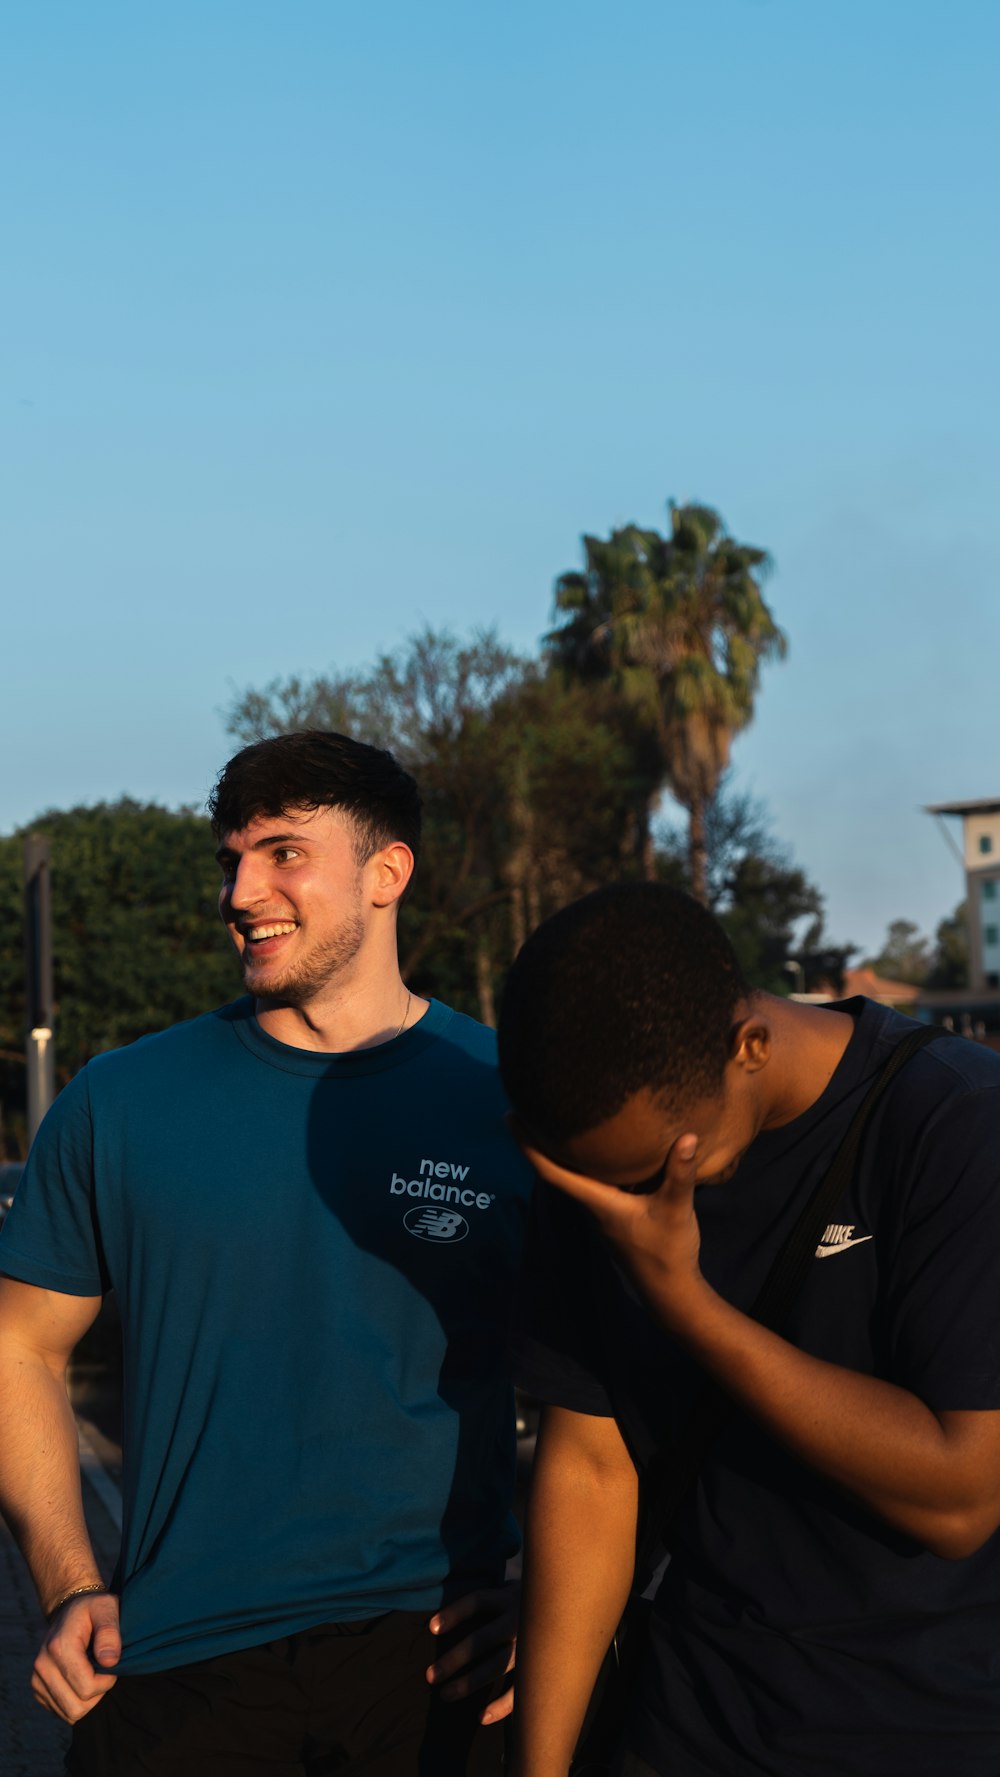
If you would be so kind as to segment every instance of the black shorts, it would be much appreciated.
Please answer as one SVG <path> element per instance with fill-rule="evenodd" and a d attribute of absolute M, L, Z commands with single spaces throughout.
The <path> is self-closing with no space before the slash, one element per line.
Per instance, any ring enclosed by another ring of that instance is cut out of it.
<path fill-rule="evenodd" d="M 255 1647 L 154 1674 L 122 1675 L 103 1699 L 75 1727 L 65 1769 L 75 1777 L 334 1777 L 499 1777 L 503 1770 L 505 1732 L 502 1723 L 481 1727 L 477 1720 L 490 1699 L 489 1691 L 465 1701 L 445 1703 L 425 1678 L 426 1667 L 443 1651 L 441 1639 L 430 1635 L 426 1613 L 395 1612 L 357 1624 L 325 1625 Z"/>

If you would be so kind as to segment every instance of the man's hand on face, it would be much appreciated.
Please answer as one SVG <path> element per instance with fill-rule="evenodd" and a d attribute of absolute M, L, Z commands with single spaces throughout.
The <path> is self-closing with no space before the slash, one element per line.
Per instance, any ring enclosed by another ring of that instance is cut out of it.
<path fill-rule="evenodd" d="M 520 1587 L 517 1582 L 509 1582 L 500 1587 L 476 1590 L 443 1607 L 429 1622 L 433 1634 L 444 1637 L 463 1624 L 469 1624 L 469 1633 L 448 1648 L 427 1670 L 428 1683 L 442 1685 L 441 1696 L 447 1702 L 460 1700 L 496 1681 L 514 1668 Z M 512 1713 L 514 1692 L 513 1684 L 484 1708 L 479 1720 L 484 1724 L 496 1723 Z"/>
<path fill-rule="evenodd" d="M 653 1192 L 635 1194 L 624 1188 L 592 1179 L 559 1164 L 534 1147 L 512 1120 L 512 1129 L 530 1163 L 545 1181 L 577 1200 L 594 1215 L 604 1235 L 615 1243 L 641 1282 L 655 1280 L 664 1297 L 704 1284 L 699 1267 L 700 1233 L 695 1208 L 698 1138 L 693 1132 L 680 1135 L 674 1142 L 665 1164 L 663 1180 Z"/>
<path fill-rule="evenodd" d="M 117 1682 L 115 1675 L 103 1669 L 115 1665 L 121 1654 L 118 1598 L 111 1594 L 92 1594 L 73 1599 L 63 1606 L 49 1626 L 33 1667 L 32 1689 L 38 1703 L 71 1725 L 88 1713 Z"/>

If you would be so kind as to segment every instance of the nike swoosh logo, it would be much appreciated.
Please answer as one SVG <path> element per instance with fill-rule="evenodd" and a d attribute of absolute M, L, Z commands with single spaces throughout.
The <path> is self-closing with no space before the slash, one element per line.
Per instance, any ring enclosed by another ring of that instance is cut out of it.
<path fill-rule="evenodd" d="M 873 1236 L 865 1236 L 834 1244 L 826 1244 L 820 1243 L 816 1250 L 815 1256 L 821 1258 L 844 1252 L 865 1242 L 871 1240 Z"/>

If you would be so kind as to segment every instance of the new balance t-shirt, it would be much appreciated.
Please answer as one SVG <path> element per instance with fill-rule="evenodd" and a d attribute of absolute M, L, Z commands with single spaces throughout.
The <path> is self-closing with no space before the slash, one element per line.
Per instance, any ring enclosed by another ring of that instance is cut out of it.
<path fill-rule="evenodd" d="M 59 1096 L 45 1121 L 0 1239 L 0 1271 L 45 1288 L 87 1296 L 115 1286 L 125 1337 L 124 1528 L 120 1572 L 125 1671 L 157 1670 L 268 1640 L 321 1622 L 355 1620 L 396 1608 L 433 1611 L 444 1597 L 499 1575 L 517 1540 L 510 1512 L 515 1452 L 507 1338 L 532 1176 L 505 1129 L 493 1033 L 437 1003 L 406 1034 L 375 1048 L 331 1056 L 287 1046 L 265 1035 L 249 999 L 92 1061 Z"/>
<path fill-rule="evenodd" d="M 993 1777 L 1000 1769 L 1000 1533 L 967 1560 L 942 1560 L 885 1523 L 789 1454 L 735 1407 L 674 1527 L 672 1559 L 656 1600 L 651 1649 L 630 1731 L 630 1745 L 658 1772 L 678 1777 Z M 893 1381 L 936 1409 L 1000 1409 L 1000 1058 L 979 1045 L 944 1035 L 909 1061 L 873 1119 L 855 1181 L 834 1213 L 786 1331 L 794 1345 L 833 1364 Z M 537 1192 L 518 1380 L 541 1399 L 584 1413 L 615 1414 L 640 1465 L 682 1431 L 703 1380 L 694 1365 L 655 1323 L 579 1206 L 546 1186 Z M 912 1023 L 868 1001 L 852 1001 L 838 1007 L 855 1015 L 855 1033 L 826 1091 L 802 1117 L 757 1139 L 732 1181 L 697 1193 L 704 1274 L 721 1295 L 745 1311 L 830 1160 L 878 1068 Z"/>

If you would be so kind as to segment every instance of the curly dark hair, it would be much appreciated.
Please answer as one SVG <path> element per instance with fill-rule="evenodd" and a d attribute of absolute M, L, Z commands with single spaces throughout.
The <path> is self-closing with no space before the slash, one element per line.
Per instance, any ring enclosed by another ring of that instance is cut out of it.
<path fill-rule="evenodd" d="M 498 1027 L 500 1070 L 512 1106 L 531 1131 L 557 1142 L 588 1131 L 610 1118 L 641 1088 L 653 1089 L 672 1107 L 720 1092 L 736 1007 L 748 990 L 729 940 L 715 918 L 689 895 L 661 884 L 625 883 L 600 888 L 550 917 L 529 937 L 512 966 L 504 991 Z"/>
<path fill-rule="evenodd" d="M 257 741 L 243 748 L 226 763 L 208 799 L 208 810 L 216 838 L 240 831 L 260 815 L 275 816 L 295 809 L 340 808 L 351 819 L 357 863 L 364 864 L 378 849 L 400 840 L 419 856 L 422 805 L 416 781 L 388 752 L 331 730 L 307 729 Z"/>

